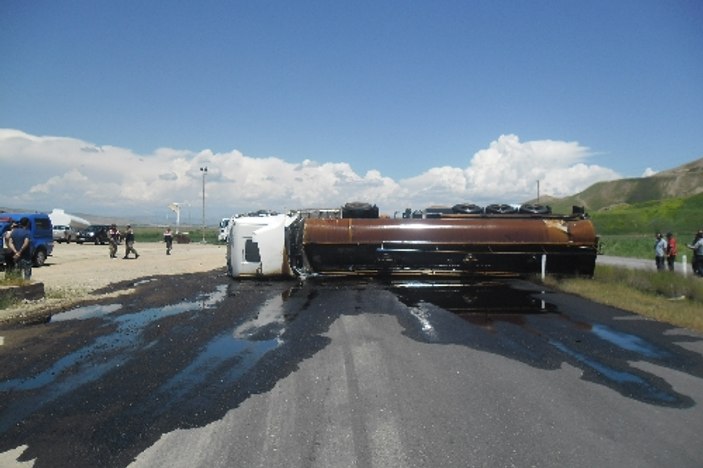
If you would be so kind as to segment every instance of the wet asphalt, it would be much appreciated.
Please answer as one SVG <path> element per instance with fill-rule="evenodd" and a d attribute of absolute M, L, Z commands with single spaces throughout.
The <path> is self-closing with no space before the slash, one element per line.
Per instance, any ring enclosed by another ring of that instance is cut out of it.
<path fill-rule="evenodd" d="M 109 291 L 135 287 L 133 294 L 92 302 L 54 315 L 48 324 L 0 328 L 0 466 L 64 467 L 285 466 L 412 466 L 702 466 L 703 456 L 700 438 L 703 428 L 703 336 L 518 280 L 499 280 L 460 284 L 440 281 L 396 283 L 364 280 L 236 281 L 219 272 L 144 279 L 110 286 Z"/>

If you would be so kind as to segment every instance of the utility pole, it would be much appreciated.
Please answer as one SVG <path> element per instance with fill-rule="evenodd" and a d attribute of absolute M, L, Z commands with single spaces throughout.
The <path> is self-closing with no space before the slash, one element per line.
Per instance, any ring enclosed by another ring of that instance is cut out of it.
<path fill-rule="evenodd" d="M 206 228 L 205 221 L 205 177 L 208 170 L 207 166 L 203 166 L 205 167 L 200 167 L 200 171 L 202 172 L 202 244 L 206 243 L 205 236 L 205 226 Z"/>

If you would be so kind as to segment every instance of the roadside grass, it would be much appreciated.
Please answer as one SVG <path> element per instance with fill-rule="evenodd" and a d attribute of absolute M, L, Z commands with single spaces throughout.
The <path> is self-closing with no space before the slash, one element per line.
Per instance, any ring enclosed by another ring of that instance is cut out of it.
<path fill-rule="evenodd" d="M 575 294 L 603 304 L 619 308 L 674 325 L 703 332 L 703 279 L 692 276 L 684 277 L 676 273 L 636 270 L 616 266 L 597 265 L 593 279 L 579 278 L 561 278 L 549 277 L 545 278 L 544 284 L 566 292 Z"/>
<path fill-rule="evenodd" d="M 3 277 L 0 277 L 0 288 L 10 287 L 15 286 L 21 286 L 27 283 L 20 277 L 10 277 L 4 276 L 4 273 L 0 273 Z M 19 303 L 20 301 L 11 294 L 10 295 L 0 294 L 0 310 L 7 309 L 13 307 Z"/>
<path fill-rule="evenodd" d="M 21 286 L 25 284 L 26 284 L 25 280 L 18 276 L 14 277 L 15 276 L 11 277 L 3 276 L 4 277 L 0 277 L 0 286 Z"/>
<path fill-rule="evenodd" d="M 0 296 L 0 310 L 8 309 L 18 303 L 18 302 L 14 297 L 10 296 L 11 297 L 5 296 Z"/>
<path fill-rule="evenodd" d="M 78 300 L 88 296 L 88 292 L 84 289 L 77 287 L 72 288 L 68 287 L 46 287 L 45 290 L 45 296 L 46 300 L 56 300 L 60 301 L 69 300 Z"/>
<path fill-rule="evenodd" d="M 161 227 L 145 226 L 134 226 L 135 235 L 137 246 L 139 242 L 159 242 L 163 241 L 163 233 L 165 228 Z M 203 232 L 202 228 L 195 227 L 197 228 L 188 227 L 187 229 L 180 228 L 180 233 L 188 236 L 190 242 L 199 243 L 203 241 Z M 206 228 L 204 233 L 205 243 L 210 244 L 217 244 L 218 242 L 217 238 L 219 234 L 219 228 Z M 174 236 L 174 243 L 177 243 L 177 239 Z M 173 226 L 172 228 L 175 236 L 175 229 Z"/>

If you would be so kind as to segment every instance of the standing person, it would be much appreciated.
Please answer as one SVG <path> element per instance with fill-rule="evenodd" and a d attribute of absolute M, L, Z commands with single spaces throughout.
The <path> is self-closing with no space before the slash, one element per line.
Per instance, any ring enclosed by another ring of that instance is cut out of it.
<path fill-rule="evenodd" d="M 6 278 L 10 278 L 14 276 L 16 272 L 15 269 L 14 253 L 11 246 L 11 237 L 13 230 L 19 225 L 13 221 L 3 235 L 3 251 L 5 266 L 5 274 Z"/>
<path fill-rule="evenodd" d="M 666 235 L 667 245 L 667 259 L 666 259 L 669 271 L 674 271 L 674 267 L 677 256 L 677 242 L 675 237 L 674 237 L 672 232 L 668 232 Z"/>
<path fill-rule="evenodd" d="M 166 255 L 170 255 L 172 248 L 173 239 L 173 235 L 170 227 L 167 227 L 163 235 L 164 242 L 166 243 Z"/>
<path fill-rule="evenodd" d="M 664 265 L 666 262 L 666 241 L 659 231 L 657 234 L 657 240 L 654 244 L 654 261 L 656 262 L 658 271 L 664 271 Z"/>
<path fill-rule="evenodd" d="M 654 246 L 655 252 L 655 257 L 656 267 L 658 271 L 663 271 L 665 268 L 666 251 L 667 245 L 661 233 L 656 233 L 656 241 Z"/>
<path fill-rule="evenodd" d="M 10 239 L 10 246 L 14 255 L 13 258 L 15 263 L 16 271 L 20 274 L 22 279 L 28 281 L 31 279 L 32 269 L 31 235 L 30 230 L 30 220 L 26 217 L 20 218 L 19 227 L 13 229 Z"/>
<path fill-rule="evenodd" d="M 125 254 L 123 259 L 127 259 L 130 253 L 134 253 L 135 259 L 139 258 L 139 254 L 134 248 L 134 244 L 135 238 L 133 230 L 131 225 L 127 225 L 127 228 L 125 234 Z"/>
<path fill-rule="evenodd" d="M 688 244 L 687 247 L 693 249 L 693 253 L 692 266 L 694 274 L 699 276 L 703 276 L 703 230 L 699 230 L 692 244 Z"/>
<path fill-rule="evenodd" d="M 117 251 L 120 235 L 120 233 L 115 224 L 112 224 L 109 229 L 107 234 L 108 238 L 110 258 L 116 258 Z"/>

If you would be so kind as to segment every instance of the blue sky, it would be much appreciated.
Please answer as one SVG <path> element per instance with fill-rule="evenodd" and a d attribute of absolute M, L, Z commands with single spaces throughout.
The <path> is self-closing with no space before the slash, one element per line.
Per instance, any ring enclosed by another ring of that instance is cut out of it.
<path fill-rule="evenodd" d="M 636 176 L 673 167 L 703 157 L 703 2 L 697 0 L 579 1 L 204 1 L 200 2 L 120 1 L 37 1 L 3 0 L 0 4 L 0 126 L 7 131 L 0 140 L 0 162 L 8 169 L 22 160 L 45 164 L 47 169 L 25 173 L 0 192 L 0 204 L 49 210 L 51 201 L 68 210 L 121 209 L 100 198 L 96 184 L 113 183 L 124 203 L 162 211 L 165 198 L 197 200 L 201 165 L 208 165 L 213 213 L 308 203 L 319 205 L 372 196 L 390 211 L 405 203 L 517 201 L 530 195 L 536 177 L 556 195 L 574 193 L 598 180 Z M 281 187 L 287 170 L 307 173 L 298 186 L 276 192 L 257 180 Z M 54 191 L 63 183 L 80 192 L 63 198 Z M 60 151 L 50 145 L 58 139 L 74 142 Z M 94 168 L 109 165 L 112 180 Z M 156 187 L 159 180 L 165 183 L 148 198 L 146 187 Z M 492 170 L 503 185 L 491 184 Z M 91 198 L 94 205 L 70 201 Z M 140 169 L 135 161 L 155 163 Z M 299 193 L 308 188 L 315 196 Z"/>

